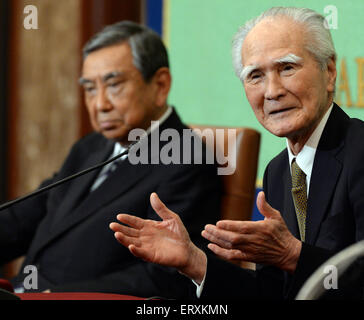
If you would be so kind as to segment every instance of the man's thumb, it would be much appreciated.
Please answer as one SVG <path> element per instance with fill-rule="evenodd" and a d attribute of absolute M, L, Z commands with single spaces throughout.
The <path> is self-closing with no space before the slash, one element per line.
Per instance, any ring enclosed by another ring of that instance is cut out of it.
<path fill-rule="evenodd" d="M 150 202 L 153 209 L 163 220 L 170 218 L 171 216 L 172 211 L 168 209 L 155 192 L 153 192 L 150 197 Z"/>
<path fill-rule="evenodd" d="M 257 207 L 260 213 L 266 218 L 273 218 L 277 217 L 278 211 L 272 208 L 267 201 L 266 201 L 264 192 L 262 191 L 258 194 L 256 202 L 257 206 Z"/>

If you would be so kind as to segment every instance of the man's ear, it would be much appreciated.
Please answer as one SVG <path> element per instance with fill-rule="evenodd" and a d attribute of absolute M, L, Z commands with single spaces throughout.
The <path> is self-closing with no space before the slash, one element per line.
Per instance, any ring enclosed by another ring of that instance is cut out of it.
<path fill-rule="evenodd" d="M 336 59 L 335 57 L 331 57 L 328 62 L 327 67 L 328 79 L 327 88 L 328 92 L 329 92 L 333 93 L 335 90 L 335 86 L 337 74 L 336 65 Z"/>
<path fill-rule="evenodd" d="M 171 75 L 168 67 L 162 67 L 161 68 L 157 70 L 152 79 L 153 82 L 155 87 L 155 102 L 157 106 L 162 107 L 166 105 L 167 100 L 168 96 L 171 86 Z"/>

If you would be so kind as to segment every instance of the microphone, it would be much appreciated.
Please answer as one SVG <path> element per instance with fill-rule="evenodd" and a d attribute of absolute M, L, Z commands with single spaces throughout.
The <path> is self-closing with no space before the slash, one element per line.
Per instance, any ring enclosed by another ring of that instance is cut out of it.
<path fill-rule="evenodd" d="M 137 140 L 129 145 L 126 150 L 125 150 L 119 154 L 103 162 L 74 174 L 53 183 L 45 187 L 39 189 L 26 195 L 10 201 L 5 203 L 0 206 L 0 211 L 1 211 L 17 203 L 25 200 L 55 187 L 69 181 L 79 177 L 97 169 L 106 165 L 122 157 L 123 156 L 128 154 L 130 150 L 135 144 L 139 142 L 139 140 Z"/>

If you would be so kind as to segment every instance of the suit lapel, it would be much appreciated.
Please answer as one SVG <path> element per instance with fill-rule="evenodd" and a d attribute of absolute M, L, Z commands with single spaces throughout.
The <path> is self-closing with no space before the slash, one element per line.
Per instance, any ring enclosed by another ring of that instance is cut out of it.
<path fill-rule="evenodd" d="M 40 227 L 41 229 L 37 234 L 32 245 L 32 254 L 36 255 L 39 250 L 60 233 L 56 231 L 67 225 L 64 222 L 67 216 L 73 213 L 78 204 L 84 199 L 92 184 L 101 169 L 86 174 L 60 187 L 61 188 L 65 188 L 66 191 L 57 190 L 51 191 L 60 193 L 63 200 L 60 207 L 55 210 L 55 212 L 49 212 Z M 77 171 L 81 171 L 97 164 L 103 161 L 105 161 L 112 151 L 114 143 L 106 140 L 106 143 L 102 143 L 98 151 L 93 152 L 84 156 L 84 161 Z M 74 173 L 66 172 L 67 176 Z"/>
<path fill-rule="evenodd" d="M 63 203 L 61 207 L 58 209 L 52 222 L 52 227 L 57 224 L 62 224 L 62 219 L 66 216 L 76 208 L 79 204 L 86 196 L 89 191 L 92 184 L 102 168 L 91 172 L 72 181 L 64 197 L 66 199 Z M 102 162 L 106 160 L 111 153 L 113 149 L 114 143 L 108 140 L 100 151 L 89 155 L 86 159 L 80 171 L 95 165 Z"/>
<path fill-rule="evenodd" d="M 77 208 L 64 217 L 63 221 L 54 227 L 51 238 L 47 240 L 47 242 L 59 236 L 60 234 L 86 219 L 89 216 L 95 213 L 101 208 L 106 206 L 111 203 L 114 199 L 119 197 L 130 189 L 143 178 L 143 177 L 151 172 L 151 165 L 131 165 L 128 160 L 124 160 L 110 177 L 103 182 L 97 189 L 87 195 L 87 196 Z M 116 215 L 119 212 L 115 212 Z"/>
<path fill-rule="evenodd" d="M 314 244 L 318 235 L 322 220 L 326 215 L 333 196 L 336 184 L 342 170 L 342 164 L 340 158 L 344 144 L 344 136 L 346 132 L 346 123 L 347 116 L 339 107 L 335 105 L 329 118 L 322 135 L 316 152 L 311 177 L 306 220 L 306 242 L 310 244 Z"/>
<path fill-rule="evenodd" d="M 339 176 L 342 168 L 342 165 L 328 152 L 317 150 L 316 153 L 314 165 L 311 178 L 306 220 L 306 242 L 310 244 L 314 244 L 322 221 L 325 216 L 334 191 Z"/>

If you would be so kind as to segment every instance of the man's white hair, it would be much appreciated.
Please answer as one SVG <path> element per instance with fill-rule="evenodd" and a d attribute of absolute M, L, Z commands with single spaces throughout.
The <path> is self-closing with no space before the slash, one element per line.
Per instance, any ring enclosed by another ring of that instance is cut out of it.
<path fill-rule="evenodd" d="M 267 18 L 279 18 L 286 17 L 290 18 L 294 21 L 303 24 L 307 32 L 308 36 L 306 39 L 305 47 L 315 58 L 319 64 L 322 70 L 326 70 L 329 59 L 332 58 L 336 59 L 336 53 L 330 31 L 326 27 L 325 18 L 317 12 L 307 8 L 283 7 L 273 7 L 255 18 L 246 22 L 238 31 L 233 38 L 232 49 L 233 66 L 237 76 L 243 81 L 241 77 L 243 69 L 242 58 L 241 52 L 243 43 L 247 35 L 258 23 Z"/>

